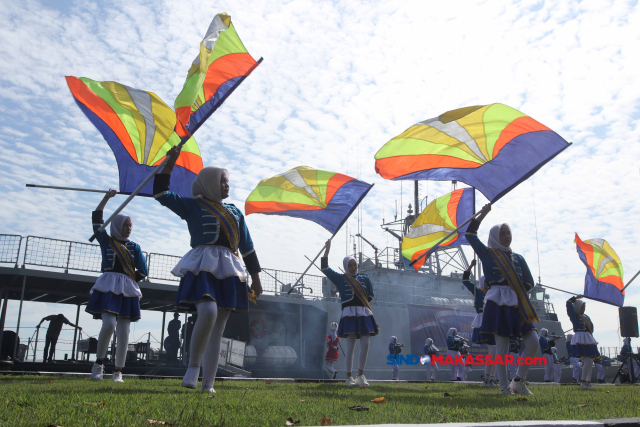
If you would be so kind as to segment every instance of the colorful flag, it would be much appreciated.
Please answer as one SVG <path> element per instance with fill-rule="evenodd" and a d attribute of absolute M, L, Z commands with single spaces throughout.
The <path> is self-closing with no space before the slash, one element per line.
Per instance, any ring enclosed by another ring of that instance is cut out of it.
<path fill-rule="evenodd" d="M 414 222 L 402 240 L 402 254 L 404 258 L 413 261 L 421 256 L 465 221 L 473 215 L 475 203 L 475 193 L 473 188 L 462 188 L 433 200 L 423 211 Z M 453 247 L 468 244 L 464 236 L 464 232 L 469 225 L 465 225 L 458 233 L 453 234 L 450 238 L 439 245 L 439 247 Z M 424 257 L 413 265 L 416 272 L 425 263 L 426 257 Z"/>
<path fill-rule="evenodd" d="M 574 242 L 576 243 L 578 255 L 587 268 L 585 279 L 584 296 L 596 300 L 620 307 L 624 306 L 624 294 L 623 271 L 622 264 L 618 256 L 605 239 L 593 239 L 582 241 L 576 233 Z"/>
<path fill-rule="evenodd" d="M 66 81 L 79 107 L 100 132 L 111 148 L 118 164 L 121 193 L 132 193 L 164 158 L 169 149 L 180 142 L 181 138 L 175 133 L 176 117 L 172 109 L 161 100 L 156 94 L 136 89 L 114 82 L 98 82 L 90 79 L 67 76 Z M 201 155 L 195 139 L 191 138 L 185 143 L 172 175 L 170 190 L 187 197 L 191 197 L 191 183 L 203 166 Z M 148 182 L 139 195 L 152 196 L 152 182 Z"/>
<path fill-rule="evenodd" d="M 447 112 L 435 118 L 418 123 L 385 144 L 375 155 L 375 171 L 385 179 L 400 180 L 452 180 L 461 181 L 479 190 L 493 203 L 521 182 L 525 180 L 570 145 L 562 137 L 537 121 L 512 108 L 502 104 L 467 107 Z"/>
<path fill-rule="evenodd" d="M 225 13 L 220 13 L 214 17 L 200 45 L 200 52 L 193 62 L 182 90 L 176 99 L 174 106 L 176 112 L 178 123 L 176 130 L 179 136 L 184 137 L 192 135 L 201 125 L 225 100 L 259 64 L 261 60 L 257 62 L 248 53 L 231 22 L 231 17 Z"/>
<path fill-rule="evenodd" d="M 245 214 L 260 213 L 274 215 L 281 215 L 301 218 L 312 221 L 320 225 L 332 233 L 336 233 L 371 188 L 372 185 L 339 173 L 315 169 L 305 166 L 300 166 L 286 172 L 261 181 L 248 197 L 245 206 Z"/>

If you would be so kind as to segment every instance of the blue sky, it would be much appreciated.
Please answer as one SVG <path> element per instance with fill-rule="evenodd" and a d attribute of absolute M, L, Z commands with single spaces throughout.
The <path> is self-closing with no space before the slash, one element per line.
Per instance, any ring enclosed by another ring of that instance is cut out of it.
<path fill-rule="evenodd" d="M 251 55 L 265 60 L 196 135 L 205 164 L 228 167 L 231 178 L 231 202 L 242 208 L 245 198 L 260 180 L 302 164 L 337 171 L 377 184 L 363 203 L 362 234 L 381 248 L 390 242 L 379 226 L 384 211 L 388 220 L 400 195 L 401 183 L 382 180 L 374 171 L 374 153 L 387 141 L 415 123 L 459 107 L 500 102 L 521 110 L 559 133 L 574 144 L 534 176 L 499 201 L 480 232 L 484 239 L 491 224 L 506 222 L 513 226 L 514 250 L 524 255 L 534 271 L 538 270 L 533 210 L 535 194 L 542 282 L 547 285 L 580 293 L 585 270 L 576 253 L 572 235 L 577 231 L 583 239 L 605 237 L 620 255 L 628 279 L 640 268 L 637 257 L 640 169 L 640 85 L 637 81 L 637 54 L 640 50 L 640 16 L 636 1 L 394 2 L 348 1 L 106 1 L 98 5 L 81 2 L 40 2 L 27 0 L 0 2 L 0 146 L 4 164 L 0 171 L 2 232 L 83 241 L 91 234 L 90 213 L 101 197 L 94 195 L 26 189 L 25 182 L 105 189 L 119 185 L 116 163 L 106 143 L 77 107 L 66 86 L 65 74 L 114 81 L 156 93 L 171 106 L 180 89 L 203 34 L 215 13 L 228 12 Z M 329 234 L 312 222 L 253 214 L 247 220 L 263 267 L 302 272 L 306 256 L 315 255 Z M 186 226 L 151 199 L 136 199 L 126 210 L 135 220 L 134 238 L 146 251 L 181 255 L 189 249 Z M 603 345 L 619 346 L 617 309 L 593 302 L 586 309 L 596 320 L 596 337 Z M 42 313 L 62 311 L 75 318 L 74 308 L 30 303 L 25 305 L 25 326 L 37 323 Z M 159 338 L 159 316 L 150 314 L 136 326 L 136 337 L 149 330 Z M 422 183 L 423 195 L 432 199 L 450 191 L 450 183 Z M 566 326 L 565 294 L 552 291 L 552 299 Z M 639 282 L 629 288 L 626 305 L 640 305 Z M 81 322 L 92 336 L 99 330 L 99 324 L 83 314 Z M 410 184 L 403 184 L 405 208 L 411 197 Z M 15 324 L 16 304 L 11 305 L 7 325 Z M 345 247 L 346 232 L 339 233 L 335 247 Z M 331 263 L 339 262 L 345 251 L 333 250 Z M 118 197 L 107 209 L 124 199 Z"/>

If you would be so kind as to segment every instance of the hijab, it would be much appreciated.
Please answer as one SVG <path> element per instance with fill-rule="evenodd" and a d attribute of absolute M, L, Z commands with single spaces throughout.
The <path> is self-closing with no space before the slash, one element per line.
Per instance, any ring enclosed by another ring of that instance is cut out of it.
<path fill-rule="evenodd" d="M 390 340 L 390 344 L 395 344 L 397 340 L 397 337 L 395 336 L 391 336 Z"/>
<path fill-rule="evenodd" d="M 626 337 L 628 338 L 624 338 L 623 340 L 623 344 L 626 345 L 630 345 L 630 338 Z"/>
<path fill-rule="evenodd" d="M 508 224 L 498 224 L 493 226 L 490 231 L 488 242 L 488 247 L 491 248 L 498 249 L 505 252 L 511 253 L 512 251 L 509 246 L 505 246 L 500 243 L 500 231 L 503 226 L 507 226 L 511 230 Z"/>
<path fill-rule="evenodd" d="M 585 303 L 582 299 L 576 299 L 574 303 L 573 302 L 575 312 L 578 314 L 582 314 L 581 311 L 581 309 Z"/>
<path fill-rule="evenodd" d="M 457 332 L 457 329 L 455 328 L 450 328 L 448 332 L 448 336 L 454 337 Z"/>
<path fill-rule="evenodd" d="M 480 277 L 479 282 L 478 288 L 481 289 L 485 289 L 485 277 L 484 275 Z"/>
<path fill-rule="evenodd" d="M 129 239 L 125 237 L 121 234 L 124 223 L 129 216 L 122 214 L 118 214 L 112 221 L 110 225 L 110 235 L 116 239 L 120 241 L 129 241 Z M 133 224 L 133 220 L 131 219 L 131 220 Z"/>
<path fill-rule="evenodd" d="M 348 263 L 349 265 L 350 260 L 353 260 L 357 263 L 356 259 L 352 256 L 348 256 L 343 259 L 343 266 L 345 273 L 346 274 L 351 275 L 349 272 Z M 354 275 L 352 276 L 357 276 L 359 268 Z"/>
<path fill-rule="evenodd" d="M 427 346 L 427 347 L 431 345 L 433 343 L 433 339 L 429 338 L 425 341 L 425 346 Z"/>
<path fill-rule="evenodd" d="M 228 172 L 226 169 L 209 166 L 202 168 L 192 183 L 192 198 L 204 198 L 221 203 L 222 199 L 220 187 L 221 178 L 224 176 L 228 178 Z"/>
<path fill-rule="evenodd" d="M 337 333 L 336 333 L 338 326 L 336 322 L 332 322 L 330 326 L 330 333 L 331 339 L 335 341 L 337 337 Z"/>
<path fill-rule="evenodd" d="M 540 332 L 540 337 L 547 337 L 548 333 L 548 330 L 546 328 L 542 328 Z"/>
<path fill-rule="evenodd" d="M 566 337 L 566 342 L 569 342 L 570 343 L 574 335 L 575 334 L 567 334 Z"/>
<path fill-rule="evenodd" d="M 552 347 L 551 349 L 552 353 L 556 353 L 557 350 L 556 347 Z"/>

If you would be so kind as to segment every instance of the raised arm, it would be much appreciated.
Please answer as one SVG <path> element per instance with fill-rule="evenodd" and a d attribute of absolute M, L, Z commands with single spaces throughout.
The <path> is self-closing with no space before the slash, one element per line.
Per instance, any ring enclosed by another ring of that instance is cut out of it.
<path fill-rule="evenodd" d="M 117 191 L 111 188 L 108 193 L 104 197 L 98 205 L 95 210 L 92 214 L 92 223 L 94 232 L 98 231 L 104 222 L 103 217 L 103 211 L 108 201 L 116 195 Z M 97 236 L 97 240 L 100 245 L 104 247 L 104 246 L 109 244 L 108 235 L 105 229 Z"/>
<path fill-rule="evenodd" d="M 463 280 L 462 282 L 465 287 L 473 294 L 474 294 L 474 290 L 475 286 L 470 280 L 471 270 L 475 267 L 476 263 L 476 259 L 473 259 L 469 266 L 465 271 L 463 274 Z"/>
<path fill-rule="evenodd" d="M 153 197 L 161 204 L 171 210 L 183 219 L 186 219 L 188 209 L 185 204 L 187 200 L 192 200 L 190 199 L 186 199 L 177 194 L 169 192 L 171 176 L 174 166 L 180 155 L 181 147 L 175 146 L 167 152 L 167 156 L 169 159 L 161 171 L 154 177 L 153 186 Z"/>
<path fill-rule="evenodd" d="M 472 247 L 474 251 L 483 262 L 484 263 L 488 262 L 491 258 L 488 248 L 480 241 L 477 235 L 477 232 L 482 221 L 491 210 L 491 204 L 486 204 L 482 209 L 480 214 L 473 220 L 471 222 L 465 233 L 465 236 L 467 240 Z"/>
<path fill-rule="evenodd" d="M 98 211 L 104 211 L 104 209 L 109 200 L 109 199 L 113 198 L 117 194 L 117 190 L 113 189 L 109 189 L 109 192 L 105 194 L 105 195 L 101 201 L 98 205 L 95 210 Z"/>

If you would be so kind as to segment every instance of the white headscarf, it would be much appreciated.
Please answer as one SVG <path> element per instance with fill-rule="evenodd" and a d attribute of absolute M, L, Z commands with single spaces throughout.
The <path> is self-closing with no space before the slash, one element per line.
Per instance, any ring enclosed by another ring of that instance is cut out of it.
<path fill-rule="evenodd" d="M 343 259 L 343 266 L 345 273 L 346 274 L 351 275 L 349 272 L 348 263 L 349 265 L 350 260 L 353 260 L 357 263 L 356 259 L 352 256 L 348 256 Z M 357 276 L 358 275 L 359 267 L 358 270 L 356 272 L 353 276 Z"/>
<path fill-rule="evenodd" d="M 222 176 L 226 176 L 228 180 L 228 172 L 226 169 L 209 166 L 202 169 L 192 183 L 192 198 L 206 198 L 221 203 L 222 201 L 222 197 L 220 189 L 220 184 Z"/>
<path fill-rule="evenodd" d="M 397 337 L 395 336 L 391 336 L 390 340 L 390 344 L 395 344 L 397 340 Z"/>
<path fill-rule="evenodd" d="M 574 335 L 575 334 L 567 334 L 566 337 L 566 342 L 569 342 L 570 343 Z"/>
<path fill-rule="evenodd" d="M 485 289 L 485 277 L 484 275 L 480 277 L 478 287 L 480 289 Z"/>
<path fill-rule="evenodd" d="M 425 346 L 430 346 L 432 344 L 433 340 L 434 339 L 428 338 L 425 342 Z"/>
<path fill-rule="evenodd" d="M 457 333 L 457 329 L 455 328 L 450 328 L 448 332 L 448 336 L 452 336 L 453 337 Z"/>
<path fill-rule="evenodd" d="M 491 228 L 488 241 L 488 247 L 491 248 L 499 249 L 506 252 L 510 252 L 512 251 L 510 247 L 502 245 L 500 242 L 500 231 L 503 226 L 507 226 L 511 230 L 508 224 L 504 223 L 506 224 L 501 224 L 495 225 Z"/>
<path fill-rule="evenodd" d="M 629 345 L 630 343 L 630 338 L 626 337 L 628 338 L 624 338 L 623 340 L 623 344 L 625 345 Z"/>
<path fill-rule="evenodd" d="M 121 234 L 124 223 L 129 216 L 122 214 L 118 214 L 112 221 L 110 224 L 110 232 L 111 236 L 120 241 L 129 241 L 129 239 L 125 237 Z M 132 218 L 131 220 L 132 224 L 133 222 Z"/>
<path fill-rule="evenodd" d="M 552 347 L 551 349 L 552 353 L 556 353 L 557 350 L 556 347 Z"/>
<path fill-rule="evenodd" d="M 576 299 L 573 304 L 574 305 L 574 309 L 576 313 L 580 314 L 582 306 L 586 303 L 581 299 Z"/>
<path fill-rule="evenodd" d="M 330 335 L 333 341 L 334 340 L 335 342 L 337 335 L 337 333 L 336 333 L 338 326 L 336 322 L 332 322 L 330 326 Z"/>
<path fill-rule="evenodd" d="M 544 328 L 542 328 L 540 332 L 540 337 L 546 337 L 548 334 L 548 329 Z"/>

